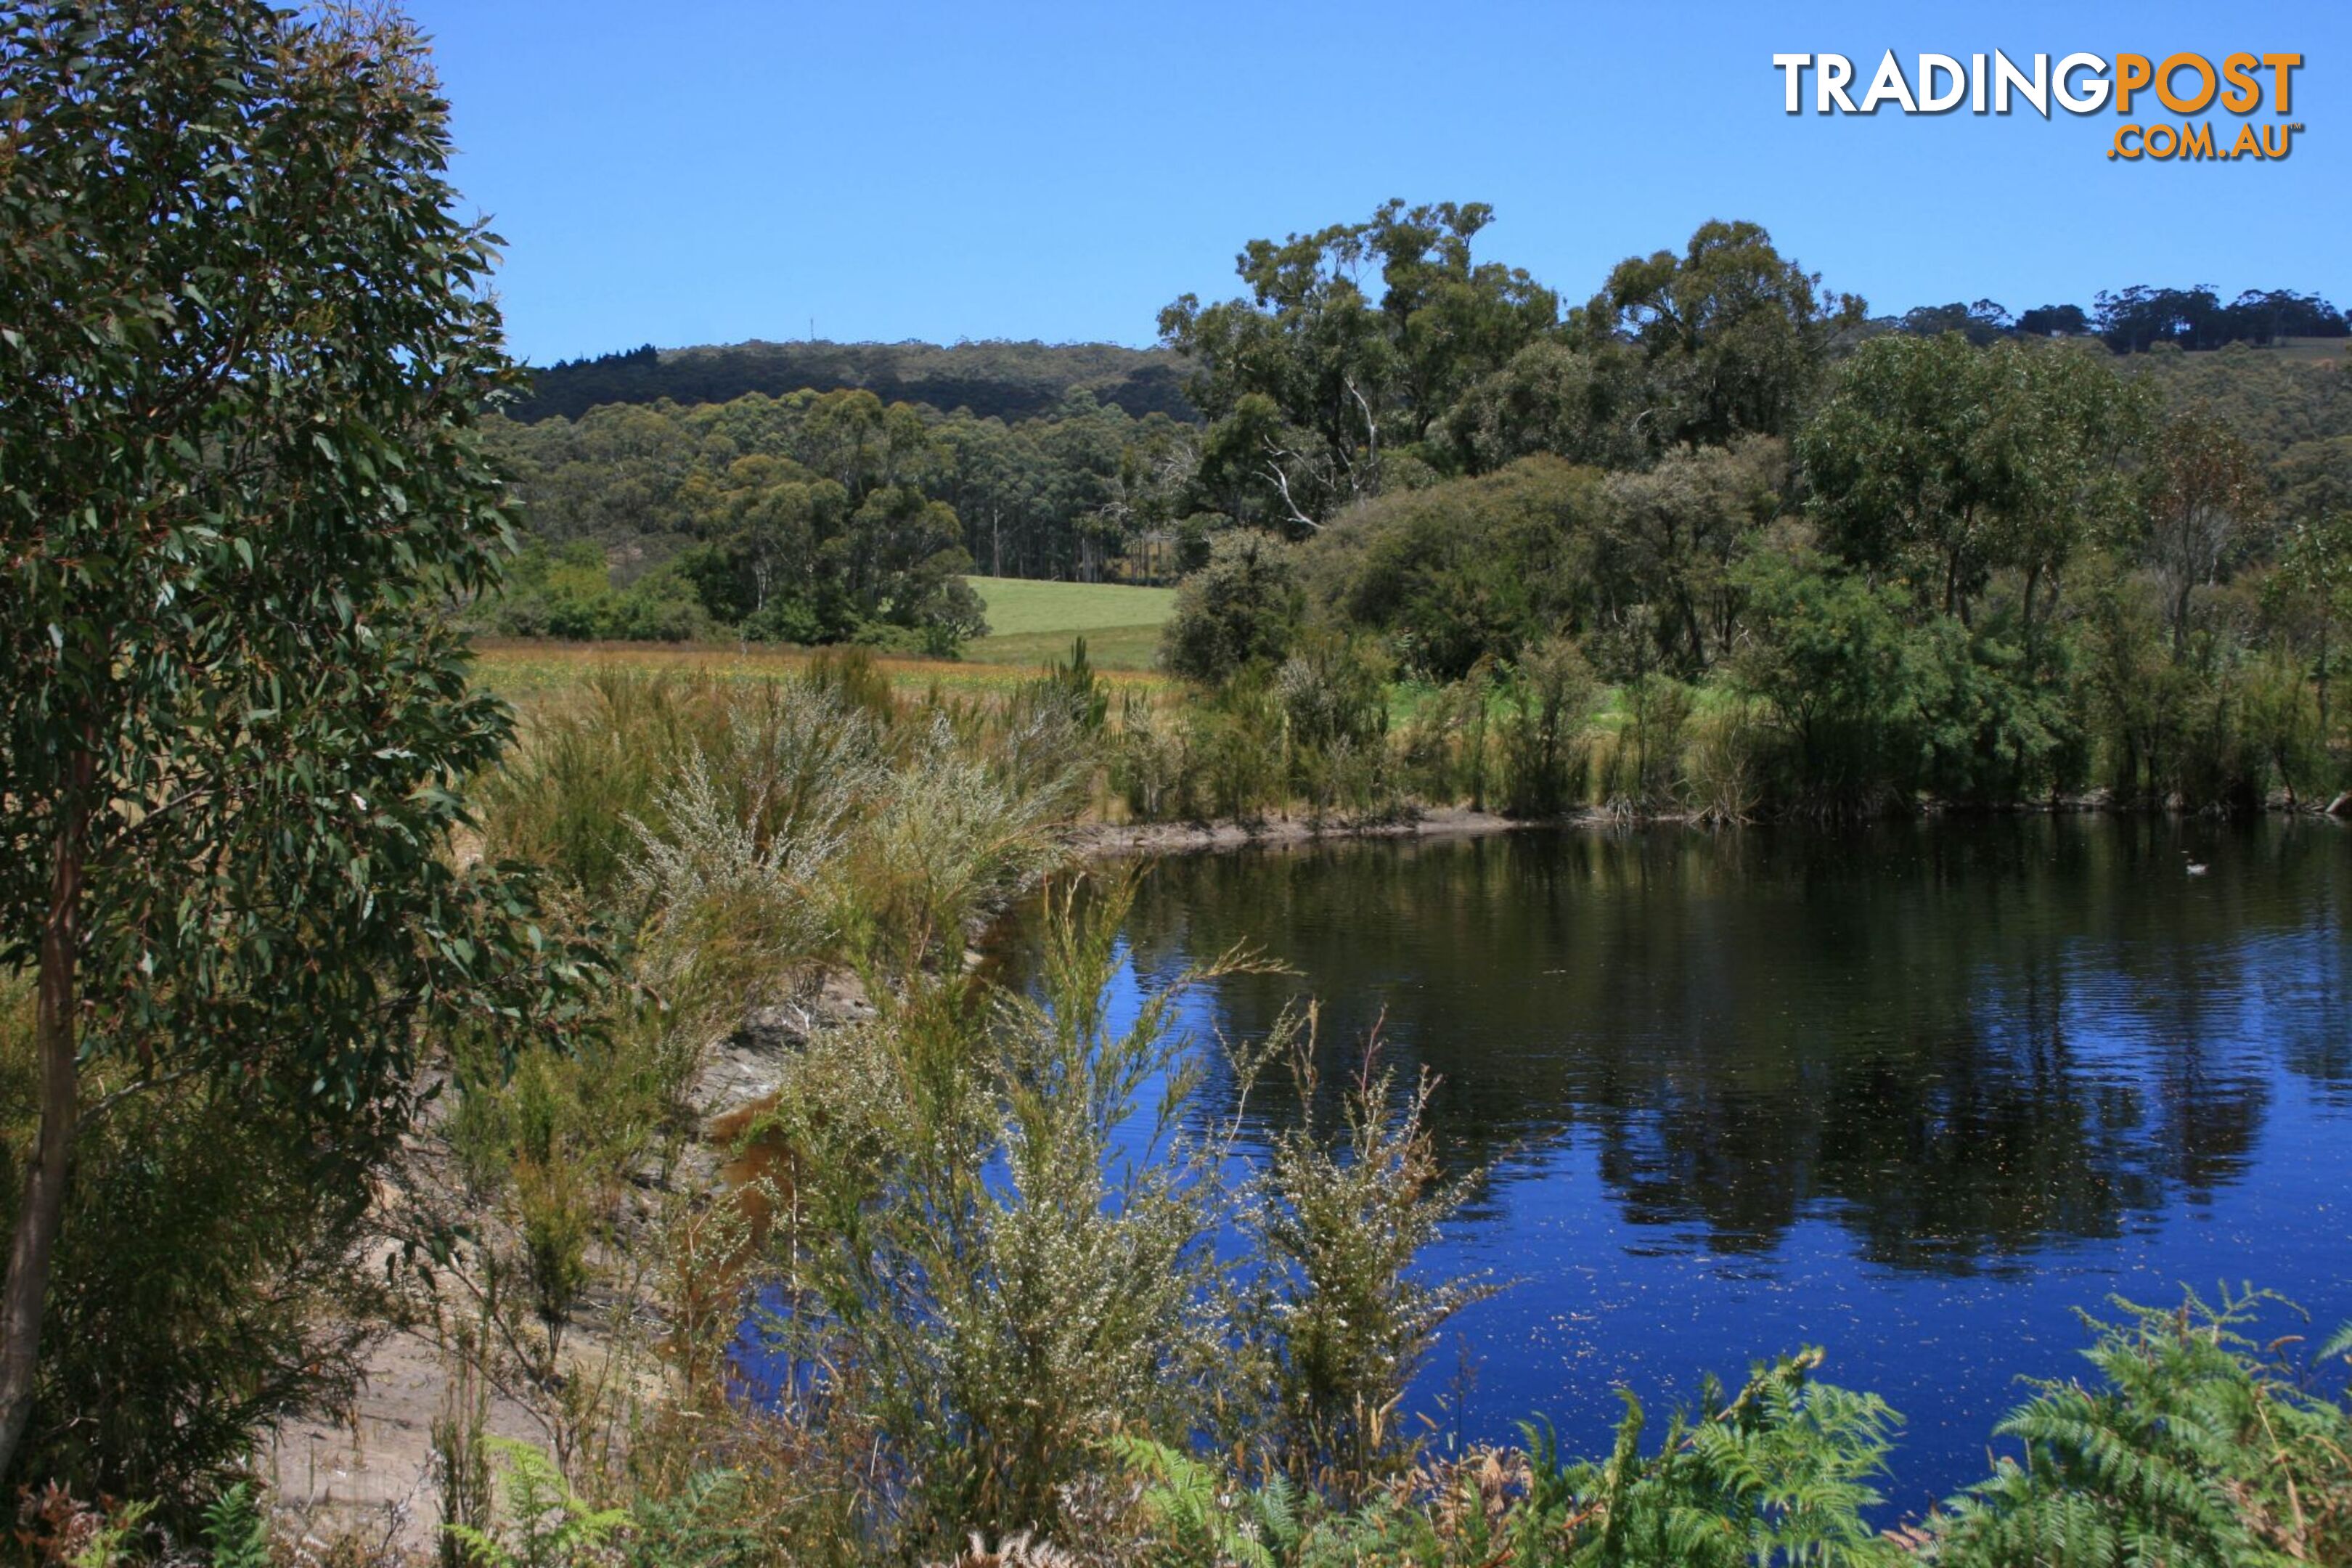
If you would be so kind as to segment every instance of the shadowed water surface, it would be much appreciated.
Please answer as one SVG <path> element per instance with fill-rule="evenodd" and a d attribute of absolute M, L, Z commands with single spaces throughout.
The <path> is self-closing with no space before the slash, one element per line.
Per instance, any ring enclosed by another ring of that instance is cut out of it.
<path fill-rule="evenodd" d="M 1295 996 L 1321 998 L 1323 1047 L 1336 1078 L 1381 1015 L 1391 1061 L 1439 1075 L 1433 1125 L 1449 1161 L 1492 1173 L 1430 1265 L 1494 1271 L 1512 1287 L 1466 1313 L 1417 1397 L 1433 1410 L 1466 1363 L 1474 1377 L 1446 1436 L 1507 1439 L 1519 1418 L 1549 1415 L 1574 1452 L 1601 1449 L 1628 1385 L 1655 1412 L 1695 1394 L 1703 1370 L 1736 1379 L 1753 1358 L 1813 1342 L 1829 1350 L 1828 1379 L 1878 1391 L 1908 1417 L 1887 1491 L 1907 1511 L 1981 1474 L 1992 1424 L 2021 1397 L 2017 1375 L 2071 1375 L 2084 1337 L 2074 1313 L 2119 1293 L 2149 1302 L 2249 1279 L 2298 1300 L 2326 1329 L 2352 1315 L 2352 833 L 2331 822 L 2264 821 L 2242 827 L 2084 818 L 1908 823 L 1843 835 L 1778 830 L 1528 833 L 1459 841 L 1368 841 L 1166 861 L 1149 873 L 1129 921 L 1117 1014 L 1129 1013 L 1137 988 L 1245 940 L 1297 969 L 1295 977 L 1235 977 L 1200 995 L 1188 1021 L 1236 1037 L 1260 1035 Z M 1262 1088 L 1252 1100 L 1253 1143 L 1297 1108 Z M 1213 1076 L 1201 1114 L 1230 1110 L 1231 1080 Z M 1028 938 L 1015 922 L 1007 954 L 1017 979 Z M 2211 869 L 2186 876 L 2184 848 Z"/>

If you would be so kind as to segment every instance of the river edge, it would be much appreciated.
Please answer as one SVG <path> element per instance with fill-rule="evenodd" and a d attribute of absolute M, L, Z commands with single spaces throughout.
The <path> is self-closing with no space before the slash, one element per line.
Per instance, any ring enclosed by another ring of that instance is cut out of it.
<path fill-rule="evenodd" d="M 1475 837 L 1518 832 L 1580 828 L 1629 831 L 1663 827 L 1721 829 L 1747 826 L 1791 826 L 1826 831 L 1866 822 L 1911 818 L 2089 816 L 2163 817 L 2177 820 L 2230 820 L 2227 816 L 2163 806 L 2119 805 L 2101 795 L 1988 807 L 1927 803 L 1908 813 L 1895 812 L 1852 819 L 1777 818 L 1725 819 L 1696 812 L 1629 813 L 1593 807 L 1542 817 L 1516 817 L 1465 807 L 1408 808 L 1400 816 L 1363 821 L 1284 816 L 1251 821 L 1117 824 L 1097 821 L 1076 823 L 1067 833 L 1065 843 L 1080 862 L 1241 851 L 1335 841 Z M 2273 799 L 2248 816 L 2282 816 L 2352 822 L 2352 791 L 2326 805 Z"/>
<path fill-rule="evenodd" d="M 362 1386 L 350 1409 L 287 1420 L 256 1457 L 281 1500 L 315 1525 L 340 1526 L 424 1554 L 433 1550 L 437 1527 L 430 1428 L 448 1412 L 449 1360 L 431 1324 L 413 1321 L 391 1328 L 369 1354 Z M 1290 849 L 1351 841 L 1458 840 L 1530 831 L 1619 832 L 1773 826 L 1771 819 L 1727 824 L 1693 812 L 1640 815 L 1589 807 L 1559 816 L 1523 818 L 1457 806 L 1415 809 L 1370 822 L 1283 816 L 1250 822 L 1127 824 L 1079 820 L 1061 834 L 1069 869 L 1171 857 Z M 870 1018 L 874 1009 L 854 977 L 836 973 L 803 1000 L 786 1007 L 751 1009 L 734 1031 L 713 1040 L 692 1092 L 697 1129 L 671 1171 L 641 1174 L 633 1225 L 623 1226 L 605 1258 L 623 1276 L 659 1199 L 724 1182 L 748 1121 L 774 1096 L 792 1056 L 811 1035 Z M 574 1363 L 595 1368 L 646 1334 L 653 1303 L 636 1290 L 620 1285 L 595 1291 L 594 1310 L 575 1320 L 566 1336 Z M 2214 820 L 2209 816 L 2082 796 L 1980 810 L 1933 805 L 1881 817 L 2103 816 Z M 485 1426 L 499 1436 L 543 1447 L 549 1439 L 543 1418 L 517 1399 L 493 1392 Z M 2268 802 L 2260 815 L 2325 818 L 2352 828 L 2352 798 L 2328 804 Z M 967 937 L 966 968 L 983 963 L 992 933 L 1017 900 L 988 909 Z M 411 1142 L 411 1171 L 435 1163 L 428 1131 Z M 1800 817 L 1785 825 L 1834 832 L 1842 824 Z"/>

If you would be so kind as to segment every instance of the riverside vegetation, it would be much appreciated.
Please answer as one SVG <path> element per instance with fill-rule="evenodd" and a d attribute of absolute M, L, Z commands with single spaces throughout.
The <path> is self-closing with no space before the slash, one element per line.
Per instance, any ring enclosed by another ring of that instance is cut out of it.
<path fill-rule="evenodd" d="M 617 404 L 568 420 L 489 423 L 535 537 L 507 588 L 467 607 L 472 622 L 508 633 L 839 641 L 950 654 L 987 624 L 959 574 L 971 561 L 1083 579 L 1182 577 L 1160 663 L 1200 691 L 1177 712 L 1123 713 L 1122 795 L 1139 817 L 1377 815 L 1463 799 L 1536 816 L 1586 804 L 1634 815 L 1859 815 L 1933 802 L 1988 808 L 2076 799 L 2223 810 L 2329 803 L 2349 784 L 2339 677 L 2352 554 L 2352 403 L 2341 355 L 2302 357 L 2148 322 L 2211 317 L 2142 289 L 2102 307 L 2109 338 L 2036 336 L 1966 315 L 1874 324 L 1748 223 L 1709 223 L 1681 249 L 1626 260 L 1577 308 L 1520 269 L 1473 258 L 1486 208 L 1386 205 L 1369 220 L 1247 247 L 1244 297 L 1162 312 L 1198 420 L 1074 405 L 1045 432 L 949 416 L 852 387 L 695 405 Z"/>
<path fill-rule="evenodd" d="M 396 1200 L 315 1213 L 304 1168 L 268 1177 L 271 1128 L 207 1119 L 205 1096 L 147 1100 L 142 1117 L 188 1134 L 152 1144 L 93 1140 L 58 1289 L 83 1325 L 47 1352 L 53 1398 L 110 1389 L 109 1423 L 37 1422 L 29 1475 L 64 1479 L 27 1528 L 42 1551 L 304 1557 L 298 1526 L 234 1479 L 256 1427 L 354 1373 L 366 1341 L 395 1318 L 427 1326 L 450 1363 L 432 1490 L 448 1562 L 1424 1563 L 2331 1562 L 2352 1542 L 2345 1336 L 2292 1362 L 2260 1298 L 2118 1310 L 2093 1332 L 2086 1374 L 2032 1393 L 1997 1435 L 2006 1457 L 1944 1512 L 1880 1533 L 1872 1481 L 1901 1424 L 1880 1400 L 1821 1379 L 1822 1351 L 1793 1352 L 1661 1422 L 1631 1399 L 1616 1448 L 1584 1460 L 1559 1453 L 1535 1414 L 1519 1448 L 1430 1449 L 1404 1396 L 1450 1314 L 1496 1282 L 1429 1277 L 1414 1258 L 1469 1191 L 1440 1176 L 1417 1088 L 1381 1068 L 1375 1040 L 1343 1082 L 1320 1086 L 1309 1004 L 1254 1040 L 1183 1038 L 1174 1011 L 1188 989 L 1260 961 L 1236 950 L 1150 989 L 1132 1018 L 1106 1016 L 1130 877 L 1071 878 L 1066 833 L 1102 759 L 1103 695 L 1068 671 L 998 699 L 895 694 L 855 652 L 766 681 L 607 674 L 538 708 L 513 757 L 480 782 L 477 855 L 541 868 L 541 920 L 604 953 L 604 982 L 562 1039 L 455 1033 L 435 1056 L 443 1089 L 395 1160 Z M 731 1170 L 709 1159 L 698 1085 L 748 1008 L 795 1019 L 772 1086 L 730 1121 Z M 1211 1052 L 1241 1086 L 1280 1073 L 1308 1115 L 1253 1167 L 1192 1098 Z M 1033 985 L 1011 992 L 962 959 L 978 916 L 1035 886 L 1047 888 L 1043 956 Z M 537 1440 L 517 1446 L 481 1430 L 489 1390 L 531 1411 Z M 257 1386 L 238 1360 L 277 1335 L 278 1382 Z M 262 1182 L 283 1183 L 285 1208 L 253 1202 Z"/>
<path fill-rule="evenodd" d="M 1468 1194 L 1438 1173 L 1419 1085 L 1383 1069 L 1374 1039 L 1345 1082 L 1320 1085 L 1311 1004 L 1255 1039 L 1195 1040 L 1174 1027 L 1185 990 L 1263 961 L 1236 950 L 1108 1014 L 1126 878 L 1072 874 L 1069 826 L 1111 793 L 1137 814 L 1391 811 L 1402 789 L 1549 812 L 1580 796 L 1844 810 L 1958 778 L 2051 784 L 2053 756 L 2095 758 L 2133 793 L 2234 801 L 2272 777 L 2190 765 L 2282 733 L 2262 766 L 2333 766 L 2329 729 L 2237 730 L 2244 660 L 2201 565 L 2252 489 L 2231 447 L 2178 432 L 2139 468 L 2076 459 L 2065 519 L 2155 517 L 2191 552 L 2147 567 L 2130 543 L 2048 545 L 2042 501 L 1960 504 L 1949 475 L 1762 528 L 1727 571 L 1779 652 L 1704 681 L 1718 605 L 1594 619 L 1495 595 L 1575 588 L 1574 574 L 1503 578 L 1401 723 L 1387 666 L 1470 580 L 1421 573 L 1385 642 L 1313 623 L 1285 515 L 1347 563 L 1343 507 L 1380 508 L 1365 565 L 1439 550 L 1429 488 L 1370 494 L 1370 452 L 1340 424 L 1307 443 L 1261 391 L 1210 413 L 1237 508 L 1291 511 L 1221 531 L 1168 637 L 1217 695 L 1178 710 L 1103 683 L 1082 657 L 995 691 L 895 690 L 860 651 L 823 654 L 783 679 L 600 676 L 516 716 L 476 689 L 450 609 L 489 603 L 517 534 L 481 411 L 510 377 L 482 290 L 492 241 L 448 216 L 446 116 L 416 36 L 394 16 L 63 0 L 5 16 L 0 475 L 6 773 L 0 775 L 0 1124 L 15 1167 L 0 1363 L 0 1457 L 29 1561 L 358 1563 L 412 1552 L 454 1565 L 902 1562 L 1249 1563 L 2329 1563 L 2352 1555 L 2352 1337 L 2312 1349 L 2258 1337 L 2259 1297 L 2132 1310 L 2093 1327 L 2088 1373 L 2029 1395 L 1982 1485 L 1890 1534 L 1866 1518 L 1897 1415 L 1799 1348 L 1658 1425 L 1633 1401 L 1610 1454 L 1567 1457 L 1537 1422 L 1511 1450 L 1428 1451 L 1404 1397 L 1446 1319 L 1496 1281 L 1429 1277 L 1415 1260 Z M 430 1479 L 437 1527 L 416 1547 L 287 1516 L 256 1483 L 254 1446 L 276 1422 L 342 1398 L 395 1324 L 429 1335 L 447 1362 Z M 1936 740 L 1954 712 L 2015 715 L 1990 626 L 2054 648 L 2053 574 L 2127 626 L 2120 691 L 2179 693 L 2084 726 L 2076 750 Z M 1752 496 L 1743 474 L 1771 471 L 1780 398 L 1688 336 L 1639 351 L 1680 401 L 1651 482 Z M 883 475 L 853 510 L 914 543 L 830 578 L 853 618 L 956 600 L 926 511 Z M 1641 496 L 1640 485 L 1542 456 L 1464 480 L 1464 570 L 1518 527 L 1517 492 Z M 1192 1096 L 1211 1051 L 1246 1083 L 1288 1074 L 1310 1115 L 1252 1170 Z M 965 954 L 989 912 L 1043 889 L 1049 935 L 1034 988 L 1003 987 Z M 714 1160 L 709 1084 L 748 1020 L 788 1038 Z M 1886 358 L 1896 413 L 1862 399 L 1821 436 L 1821 474 L 1942 382 L 1943 360 Z M 2076 408 L 2073 361 L 1986 358 Z M 1203 364 L 1249 311 L 1176 316 Z M 528 1445 L 486 1431 L 493 1395 L 528 1413 Z M 1958 710 L 1915 700 L 1979 678 Z M 2309 567 L 2333 606 L 2335 551 Z"/>

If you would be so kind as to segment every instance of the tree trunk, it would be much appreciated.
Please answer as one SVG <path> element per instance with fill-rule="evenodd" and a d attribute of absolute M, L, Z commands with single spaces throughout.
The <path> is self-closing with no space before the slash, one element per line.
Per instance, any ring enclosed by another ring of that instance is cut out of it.
<path fill-rule="evenodd" d="M 2319 630 L 2316 671 L 2316 696 L 2319 742 L 2323 765 L 2333 760 L 2332 735 L 2329 720 L 2329 627 L 2326 613 L 2324 606 Z"/>
<path fill-rule="evenodd" d="M 0 1477 L 7 1474 L 29 1421 L 52 1256 L 61 1226 L 68 1162 L 79 1112 L 76 974 L 83 844 L 93 760 L 86 751 L 76 759 L 68 796 L 61 805 L 50 910 L 38 956 L 36 1043 L 41 1078 L 40 1121 L 11 1243 L 5 1287 L 0 1287 Z"/>

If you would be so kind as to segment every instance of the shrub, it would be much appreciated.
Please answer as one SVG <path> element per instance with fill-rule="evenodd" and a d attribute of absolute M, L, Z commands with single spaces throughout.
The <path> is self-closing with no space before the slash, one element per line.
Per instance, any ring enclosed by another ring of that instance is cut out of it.
<path fill-rule="evenodd" d="M 1619 763 L 1612 794 L 1641 810 L 1666 809 L 1675 805 L 1682 784 L 1685 733 L 1695 704 L 1691 689 L 1664 674 L 1651 672 L 1628 683 L 1622 693 L 1625 722 L 1620 732 Z"/>
<path fill-rule="evenodd" d="M 583 1568 L 603 1559 L 606 1547 L 630 1522 L 625 1510 L 595 1510 L 572 1491 L 557 1468 L 544 1455 L 524 1444 L 491 1436 L 483 1440 L 500 1462 L 502 1529 L 486 1530 L 457 1522 L 446 1526 L 473 1568 Z"/>
<path fill-rule="evenodd" d="M 1761 801 L 1761 782 L 1769 764 L 1763 752 L 1769 740 L 1749 701 L 1735 698 L 1700 710 L 1691 721 L 1682 769 L 1684 787 L 1694 809 L 1706 820 L 1718 824 L 1748 821 Z"/>
<path fill-rule="evenodd" d="M 1388 669 L 1364 646 L 1327 637 L 1311 637 L 1276 669 L 1273 688 L 1282 709 L 1289 759 L 1289 783 L 1317 817 L 1338 808 L 1360 818 L 1383 814 L 1394 805 L 1386 746 Z"/>
<path fill-rule="evenodd" d="M 1751 599 L 1750 637 L 1733 663 L 1736 689 L 1765 700 L 1773 721 L 1789 736 L 1788 775 L 1772 782 L 1783 804 L 1822 815 L 1870 813 L 1916 788 L 1922 752 L 1917 685 L 1920 670 L 1901 615 L 1905 601 L 1897 590 L 1822 566 L 1808 557 L 1771 552 L 1749 559 L 1738 573 Z"/>
<path fill-rule="evenodd" d="M 1188 748 L 1190 727 L 1160 714 L 1147 698 L 1129 694 L 1122 699 L 1122 714 L 1112 755 L 1112 782 L 1132 818 L 1144 822 L 1160 822 L 1199 816 L 1193 795 L 1193 772 Z"/>
<path fill-rule="evenodd" d="M 1436 681 L 1460 679 L 1482 659 L 1510 662 L 1544 637 L 1581 626 L 1592 597 L 1594 533 L 1601 514 L 1601 476 L 1550 455 L 1516 461 L 1500 472 L 1389 493 L 1341 515 L 1302 550 L 1317 605 L 1338 626 L 1385 635 L 1407 667 Z"/>
<path fill-rule="evenodd" d="M 1115 1028 L 1104 1009 L 1131 889 L 1116 884 L 1053 895 L 1040 996 L 1001 994 L 981 1005 L 955 977 L 919 980 L 874 1024 L 845 1034 L 801 1058 L 779 1096 L 771 1131 L 793 1150 L 800 1215 L 782 1237 L 795 1247 L 782 1271 L 800 1286 L 770 1331 L 793 1365 L 818 1369 L 841 1414 L 883 1435 L 890 1479 L 877 1500 L 887 1527 L 912 1544 L 945 1546 L 969 1529 L 1055 1528 L 1069 1485 L 1091 1466 L 1095 1437 L 1118 1425 L 1180 1441 L 1205 1418 L 1207 1371 L 1223 1359 L 1216 1318 L 1202 1310 L 1213 1294 L 1216 1173 L 1224 1153 L 1178 1132 L 1197 1068 L 1173 1023 L 1183 994 L 1238 962 L 1224 960 L 1150 991 L 1132 1022 Z M 1139 1110 L 1156 1131 L 1142 1148 L 1119 1146 L 1117 1131 Z"/>
<path fill-rule="evenodd" d="M 1402 1417 L 1402 1400 L 1447 1319 L 1490 1290 L 1478 1279 L 1423 1280 L 1412 1272 L 1417 1257 L 1468 1197 L 1473 1178 L 1444 1179 L 1423 1117 L 1435 1083 L 1426 1074 L 1400 1097 L 1393 1070 L 1380 1064 L 1378 1030 L 1367 1041 L 1360 1068 L 1338 1097 L 1337 1122 L 1330 1121 L 1316 1064 L 1314 1010 L 1283 1039 L 1302 1118 L 1277 1134 L 1244 1220 L 1264 1276 L 1256 1326 L 1273 1370 L 1273 1432 L 1277 1464 L 1298 1483 L 1352 1500 L 1378 1479 L 1408 1464 L 1414 1446 Z"/>
<path fill-rule="evenodd" d="M 1557 815 L 1572 804 L 1579 793 L 1580 745 L 1591 710 L 1596 686 L 1579 646 L 1568 638 L 1553 638 L 1530 649 L 1514 669 L 1507 692 L 1511 705 L 1503 733 L 1506 809 L 1514 816 L 1538 816 Z"/>
<path fill-rule="evenodd" d="M 1466 797 L 1474 809 L 1484 809 L 1489 786 L 1489 725 L 1493 684 L 1491 667 L 1482 662 L 1463 679 L 1438 689 L 1414 712 L 1401 739 L 1401 762 L 1405 787 L 1419 800 L 1444 805 Z"/>
<path fill-rule="evenodd" d="M 162 1520 L 184 1531 L 270 1425 L 302 1410 L 336 1405 L 355 1388 L 360 1358 L 386 1318 L 381 1279 L 359 1262 L 372 1151 L 324 1143 L 302 1117 L 281 1107 L 178 1084 L 133 1093 L 85 1123 L 51 1288 L 47 1340 L 17 1474 L 61 1483 L 83 1496 L 136 1497 L 162 1506 Z M 21 1150 L 31 1102 L 11 1094 L 3 1110 L 11 1145 Z M 28 1038 L 0 1021 L 0 1045 L 15 1061 L 29 1058 Z M 20 1196 L 13 1183 L 0 1195 L 0 1218 L 9 1215 Z"/>
<path fill-rule="evenodd" d="M 1236 529 L 1217 535 L 1206 563 L 1181 584 L 1174 609 L 1163 630 L 1160 659 L 1170 672 L 1206 684 L 1222 684 L 1250 665 L 1277 663 L 1288 652 L 1304 616 L 1304 596 L 1291 548 L 1264 533 Z"/>

